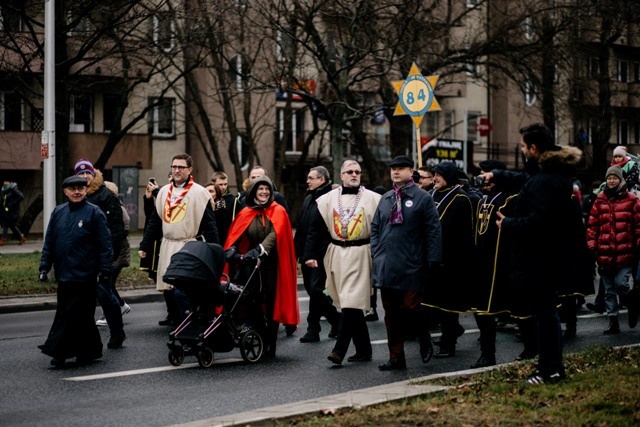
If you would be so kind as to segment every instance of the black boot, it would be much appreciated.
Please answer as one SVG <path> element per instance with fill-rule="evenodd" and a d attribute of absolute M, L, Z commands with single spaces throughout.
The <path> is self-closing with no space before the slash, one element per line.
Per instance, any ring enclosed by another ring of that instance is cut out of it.
<path fill-rule="evenodd" d="M 473 369 L 485 367 L 492 366 L 496 365 L 495 355 L 490 355 L 482 353 L 480 357 L 471 367 Z"/>
<path fill-rule="evenodd" d="M 619 323 L 618 318 L 614 316 L 610 316 L 609 319 L 609 325 L 607 329 L 602 333 L 606 335 L 616 334 L 620 333 Z"/>
<path fill-rule="evenodd" d="M 637 286 L 634 285 L 634 288 L 622 299 L 628 310 L 628 323 L 630 328 L 635 328 L 638 322 L 638 316 L 640 308 L 640 295 Z"/>

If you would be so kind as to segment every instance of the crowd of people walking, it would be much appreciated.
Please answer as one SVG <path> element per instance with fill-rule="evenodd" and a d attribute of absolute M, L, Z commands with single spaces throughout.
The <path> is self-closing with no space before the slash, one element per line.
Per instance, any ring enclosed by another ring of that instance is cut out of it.
<path fill-rule="evenodd" d="M 311 167 L 306 178 L 308 191 L 296 223 L 291 220 L 288 205 L 261 165 L 253 168 L 242 194 L 235 196 L 228 191 L 228 175 L 218 170 L 204 186 L 194 182 L 192 159 L 188 154 L 174 155 L 167 185 L 149 181 L 144 193 L 145 227 L 139 250 L 142 265 L 166 299 L 167 317 L 158 324 L 175 327 L 193 307 L 188 295 L 162 280 L 172 257 L 187 241 L 198 240 L 223 245 L 232 274 L 242 274 L 242 263 L 232 266 L 233 261 L 261 258 L 254 308 L 264 317 L 265 358 L 275 357 L 279 326 L 284 325 L 288 337 L 295 334 L 300 320 L 296 282 L 298 263 L 309 302 L 306 330 L 299 340 L 304 345 L 321 341 L 321 318 L 326 318 L 330 326 L 327 337 L 336 343 L 327 358 L 335 368 L 347 362 L 370 362 L 373 354 L 367 322 L 377 320 L 376 303 L 379 290 L 388 342 L 388 360 L 377 367 L 382 371 L 406 369 L 405 340 L 418 339 L 421 362 L 455 356 L 458 338 L 464 333 L 458 315 L 472 312 L 480 331 L 480 356 L 472 368 L 496 365 L 496 325 L 508 318 L 519 326 L 524 348 L 518 360 L 538 357 L 537 371 L 526 380 L 532 384 L 558 382 L 566 376 L 562 353 L 563 341 L 576 336 L 576 309 L 594 289 L 595 265 L 602 279 L 602 296 L 609 321 L 605 334 L 619 334 L 619 303 L 628 308 L 629 327 L 635 327 L 640 306 L 638 260 L 640 245 L 640 201 L 632 191 L 637 183 L 637 166 L 618 148 L 602 185 L 594 185 L 592 193 L 581 199 L 575 195 L 574 175 L 583 153 L 577 148 L 557 146 L 550 130 L 541 123 L 521 128 L 520 149 L 526 160 L 524 172 L 508 171 L 504 162 L 489 159 L 480 163 L 481 173 L 474 186 L 452 160 L 417 168 L 408 156 L 398 156 L 388 164 L 392 189 L 367 190 L 362 184 L 362 167 L 356 160 L 345 160 L 340 170 L 340 183 L 335 184 L 324 166 Z M 121 317 L 131 309 L 118 295 L 115 283 L 122 268 L 129 264 L 128 217 L 113 187 L 87 159 L 80 159 L 62 186 L 69 201 L 55 209 L 46 233 L 39 278 L 44 281 L 53 264 L 57 270 L 59 307 L 47 341 L 41 348 L 58 368 L 73 356 L 80 364 L 102 356 L 102 347 L 93 317 L 97 297 L 105 315 L 96 324 L 110 326 L 109 349 L 121 348 L 126 337 Z M 92 255 L 91 262 L 78 267 L 77 251 L 66 250 L 73 245 Z M 431 330 L 441 328 L 441 339 L 432 343 Z M 91 234 L 110 238 L 88 239 Z M 355 353 L 346 356 L 352 343 Z M 469 268 L 459 268 L 462 259 Z M 567 324 L 563 337 L 561 321 Z"/>

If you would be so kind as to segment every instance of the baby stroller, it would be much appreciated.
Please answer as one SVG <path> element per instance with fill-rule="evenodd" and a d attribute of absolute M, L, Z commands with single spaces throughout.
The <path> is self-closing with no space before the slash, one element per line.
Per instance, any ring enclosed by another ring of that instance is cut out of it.
<path fill-rule="evenodd" d="M 251 294 L 247 286 L 236 285 L 229 280 L 229 276 L 223 274 L 225 255 L 223 248 L 217 244 L 194 241 L 186 242 L 182 249 L 171 257 L 171 262 L 163 278 L 165 282 L 171 284 L 187 296 L 191 307 L 186 317 L 170 335 L 168 343 L 169 351 L 168 358 L 171 365 L 178 366 L 183 363 L 185 356 L 194 355 L 201 367 L 209 367 L 213 364 L 215 352 L 229 352 L 238 346 L 242 357 L 246 362 L 253 363 L 261 359 L 264 348 L 263 338 L 260 332 L 264 327 L 265 320 L 257 316 L 238 318 L 236 311 L 248 311 L 242 301 Z M 256 259 L 251 275 L 245 283 L 249 284 L 252 277 L 260 266 L 260 260 Z"/>

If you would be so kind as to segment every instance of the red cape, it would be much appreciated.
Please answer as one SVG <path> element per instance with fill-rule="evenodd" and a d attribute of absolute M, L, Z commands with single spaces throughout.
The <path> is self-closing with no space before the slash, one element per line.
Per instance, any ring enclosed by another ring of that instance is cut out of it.
<path fill-rule="evenodd" d="M 297 264 L 293 240 L 293 235 L 288 215 L 283 207 L 276 202 L 272 202 L 263 212 L 273 225 L 276 233 L 276 240 L 278 259 L 278 268 L 273 320 L 288 325 L 299 325 L 300 319 L 297 290 Z M 241 210 L 232 223 L 225 244 L 225 250 L 241 237 L 251 222 L 262 210 L 247 208 Z M 238 251 L 244 254 L 248 249 L 248 240 L 243 238 L 239 243 Z"/>

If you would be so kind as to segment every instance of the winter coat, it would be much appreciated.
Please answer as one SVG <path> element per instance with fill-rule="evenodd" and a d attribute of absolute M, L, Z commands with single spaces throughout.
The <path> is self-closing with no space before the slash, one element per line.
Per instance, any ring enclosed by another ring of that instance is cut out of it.
<path fill-rule="evenodd" d="M 24 199 L 23 193 L 18 189 L 17 183 L 11 182 L 6 189 L 3 186 L 2 193 L 2 205 L 4 209 L 3 215 L 10 223 L 14 223 L 18 219 L 19 215 L 19 206 L 20 202 Z"/>
<path fill-rule="evenodd" d="M 379 203 L 371 224 L 371 249 L 373 260 L 373 286 L 377 288 L 393 289 L 411 291 L 421 291 L 427 280 L 428 269 L 430 265 L 441 262 L 441 229 L 437 211 L 432 196 L 414 184 L 406 190 L 401 202 L 403 220 L 402 224 L 390 224 L 391 211 L 396 199 L 394 191 L 390 191 L 384 194 Z"/>
<path fill-rule="evenodd" d="M 328 181 L 316 189 L 308 191 L 308 193 L 304 199 L 299 218 L 294 239 L 295 248 L 297 257 L 304 263 L 305 246 L 307 241 L 309 229 L 311 222 L 313 213 L 317 210 L 317 206 L 316 199 L 332 190 L 332 182 Z M 313 259 L 321 259 L 325 252 L 329 242 L 329 239 L 322 243 L 323 248 L 316 248 L 317 252 L 321 254 L 321 256 Z"/>
<path fill-rule="evenodd" d="M 118 268 L 122 268 L 130 266 L 130 244 L 128 238 L 129 231 L 130 227 L 130 217 L 128 213 L 125 208 L 121 205 L 125 230 L 125 237 L 122 241 L 119 251 L 115 254 L 115 258 L 113 266 Z"/>
<path fill-rule="evenodd" d="M 123 244 L 123 240 L 126 239 L 124 222 L 120 199 L 110 190 L 105 186 L 103 176 L 100 170 L 95 169 L 95 176 L 92 182 L 87 189 L 87 201 L 97 206 L 105 213 L 109 230 L 111 234 L 111 245 L 114 250 L 114 261 L 118 255 Z"/>
<path fill-rule="evenodd" d="M 583 153 L 576 147 L 563 147 L 557 151 L 547 151 L 541 154 L 537 161 L 531 160 L 525 164 L 526 173 L 516 176 L 517 180 L 524 182 L 516 200 L 513 216 L 504 218 L 501 231 L 512 243 L 510 250 L 510 268 L 512 284 L 523 289 L 523 298 L 534 304 L 536 297 L 545 294 L 539 291 L 539 287 L 550 287 L 559 292 L 565 284 L 576 280 L 576 271 L 583 272 L 583 267 L 579 265 L 585 248 L 577 233 L 582 227 L 581 211 L 572 197 L 573 191 L 573 178 L 577 166 Z M 493 178 L 508 174 L 508 171 L 502 171 Z"/>
<path fill-rule="evenodd" d="M 39 271 L 47 272 L 54 266 L 57 280 L 61 282 L 96 282 L 99 272 L 111 272 L 113 253 L 106 218 L 102 210 L 85 200 L 79 203 L 65 203 L 56 207 L 51 215 L 43 246 Z"/>
<path fill-rule="evenodd" d="M 638 258 L 640 246 L 640 202 L 639 198 L 625 189 L 619 197 L 609 198 L 604 191 L 598 195 L 592 207 L 588 221 L 587 232 L 587 245 L 590 250 L 595 250 L 597 263 L 600 268 L 611 271 L 624 267 L 635 267 Z"/>

